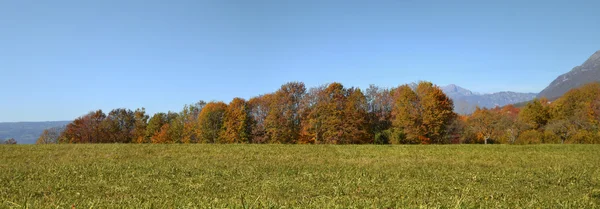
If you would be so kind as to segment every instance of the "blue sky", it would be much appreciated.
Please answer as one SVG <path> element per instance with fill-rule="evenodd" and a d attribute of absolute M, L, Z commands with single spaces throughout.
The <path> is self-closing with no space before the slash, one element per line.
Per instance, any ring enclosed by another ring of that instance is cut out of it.
<path fill-rule="evenodd" d="M 439 1 L 423 0 L 371 1 L 323 0 L 281 1 L 243 0 L 237 1 L 167 0 L 112 0 L 94 1 L 68 0 L 0 0 L 0 80 L 2 87 L 0 98 L 0 122 L 69 120 L 95 109 L 131 108 L 144 107 L 151 113 L 170 110 L 179 111 L 184 105 L 200 100 L 220 100 L 228 102 L 234 97 L 246 98 L 274 91 L 287 81 L 304 81 L 308 87 L 336 81 L 348 86 L 366 87 L 371 84 L 387 87 L 422 80 L 431 81 L 439 85 L 455 84 L 471 90 L 485 93 L 501 91 L 539 92 L 559 75 L 584 62 L 591 54 L 600 49 L 600 1 L 530 1 L 514 0 L 492 1 Z"/>

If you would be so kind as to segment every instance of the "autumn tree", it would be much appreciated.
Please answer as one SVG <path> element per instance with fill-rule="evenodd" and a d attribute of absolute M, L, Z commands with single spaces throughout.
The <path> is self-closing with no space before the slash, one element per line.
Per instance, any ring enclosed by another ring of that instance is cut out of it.
<path fill-rule="evenodd" d="M 537 130 L 545 126 L 550 118 L 550 113 L 548 108 L 544 105 L 538 99 L 534 99 L 534 100 L 530 102 L 520 111 L 519 116 L 519 120 L 526 124 L 528 124 L 532 129 Z"/>
<path fill-rule="evenodd" d="M 134 111 L 133 115 L 134 121 L 132 133 L 132 138 L 133 142 L 138 143 L 149 143 L 150 139 L 146 137 L 146 131 L 148 123 L 149 116 L 146 113 L 145 108 L 139 108 Z"/>
<path fill-rule="evenodd" d="M 590 83 L 579 88 L 571 90 L 552 103 L 551 108 L 552 118 L 548 124 L 547 129 L 560 137 L 562 143 L 569 141 L 577 142 L 576 141 L 582 142 L 579 138 L 584 137 L 589 138 L 594 132 L 598 132 L 598 103 L 600 103 L 600 83 Z"/>
<path fill-rule="evenodd" d="M 163 123 L 157 131 L 155 131 L 151 138 L 152 143 L 179 143 L 181 139 L 182 135 L 183 127 L 183 123 L 181 118 L 178 113 L 172 112 L 170 111 L 166 114 L 161 114 L 160 117 L 162 117 L 160 122 Z M 152 118 L 151 121 L 152 123 Z"/>
<path fill-rule="evenodd" d="M 391 128 L 392 122 L 392 111 L 394 104 L 394 100 L 392 90 L 388 89 L 383 89 L 378 87 L 374 85 L 371 85 L 367 88 L 365 97 L 367 102 L 368 122 L 370 126 L 369 129 L 371 131 L 371 135 L 374 136 L 378 133 L 381 137 L 382 132 Z"/>
<path fill-rule="evenodd" d="M 321 107 L 324 99 L 325 99 L 324 93 L 326 86 L 312 87 L 304 97 L 302 102 L 301 121 L 301 128 L 300 137 L 298 143 L 306 144 L 309 143 L 320 143 L 323 139 L 323 133 L 324 117 L 321 116 L 325 114 L 323 108 Z"/>
<path fill-rule="evenodd" d="M 135 127 L 135 116 L 133 111 L 126 109 L 113 109 L 102 122 L 102 129 L 106 137 L 104 142 L 115 143 L 128 143 L 133 142 L 133 135 Z"/>
<path fill-rule="evenodd" d="M 194 104 L 185 106 L 180 114 L 182 121 L 182 125 L 183 127 L 182 132 L 182 136 L 181 143 L 194 143 L 198 142 L 199 137 L 198 136 L 198 116 L 203 108 L 207 104 L 202 100 Z"/>
<path fill-rule="evenodd" d="M 164 138 L 158 139 L 160 138 L 157 138 L 163 128 L 164 125 L 168 123 L 167 113 L 158 112 L 153 115 L 150 119 L 147 126 L 146 131 L 146 138 L 145 142 L 158 143 L 160 143 Z M 164 136 L 165 134 L 168 129 L 167 128 L 163 134 Z"/>
<path fill-rule="evenodd" d="M 284 84 L 273 96 L 267 117 L 265 120 L 266 130 L 272 143 L 296 143 L 299 139 L 301 127 L 301 122 L 300 109 L 302 100 L 306 92 L 306 89 L 304 84 L 300 82 L 289 82 L 291 83 Z"/>
<path fill-rule="evenodd" d="M 332 83 L 324 90 L 322 96 L 323 96 L 322 100 L 317 105 L 315 109 L 320 112 L 320 115 L 322 123 L 323 134 L 322 139 L 322 143 L 330 143 L 332 144 L 343 143 L 347 140 L 343 138 L 343 130 L 342 128 L 344 120 L 343 115 L 344 102 L 346 94 L 346 90 L 341 83 Z"/>
<path fill-rule="evenodd" d="M 225 113 L 227 109 L 227 105 L 222 102 L 209 102 L 204 107 L 200 113 L 198 117 L 198 130 L 199 142 L 206 143 L 215 143 L 220 142 L 220 136 L 223 130 L 224 119 Z"/>
<path fill-rule="evenodd" d="M 492 111 L 485 108 L 481 108 L 477 107 L 476 109 L 467 120 L 468 125 L 476 135 L 479 138 L 483 139 L 484 144 L 488 144 L 489 140 L 499 136 L 500 134 L 500 129 L 497 127 L 500 122 L 500 115 Z"/>
<path fill-rule="evenodd" d="M 395 99 L 392 114 L 392 119 L 394 132 L 402 132 L 406 139 L 398 139 L 397 141 L 401 143 L 423 143 L 427 141 L 421 140 L 425 133 L 422 126 L 421 108 L 418 96 L 408 85 L 403 85 L 394 90 L 394 95 Z"/>
<path fill-rule="evenodd" d="M 417 142 L 425 144 L 434 143 L 449 143 L 449 126 L 457 116 L 453 111 L 453 103 L 451 99 L 447 97 L 439 87 L 429 82 L 420 82 L 414 91 L 407 85 L 402 86 L 395 90 L 395 104 L 393 112 L 393 123 L 394 127 L 401 129 L 406 135 L 409 142 Z"/>
<path fill-rule="evenodd" d="M 36 144 L 57 144 L 59 139 L 61 130 L 58 128 L 48 128 L 50 129 L 45 129 L 39 137 L 37 141 L 36 140 Z"/>
<path fill-rule="evenodd" d="M 497 107 L 492 110 L 497 114 L 499 114 L 498 128 L 501 135 L 501 143 L 507 143 L 514 144 L 523 132 L 527 130 L 530 126 L 518 119 L 521 110 L 513 105 L 509 104 L 501 108 Z"/>
<path fill-rule="evenodd" d="M 273 94 L 266 94 L 260 96 L 251 98 L 248 102 L 248 106 L 250 119 L 250 139 L 251 143 L 264 143 L 270 141 L 267 134 L 265 121 L 270 111 L 270 106 L 273 98 Z"/>
<path fill-rule="evenodd" d="M 572 123 L 574 122 L 578 122 L 577 120 L 573 120 L 573 121 L 564 119 L 566 120 L 553 120 L 547 125 L 546 129 L 560 138 L 561 142 L 562 145 L 574 135 L 576 134 L 579 129 L 580 124 L 576 123 Z M 573 118 L 568 118 L 571 119 Z"/>
<path fill-rule="evenodd" d="M 373 138 L 369 131 L 368 110 L 368 105 L 365 96 L 359 88 L 351 88 L 346 91 L 347 95 L 344 101 L 343 119 L 343 133 L 342 138 L 344 143 L 351 143 L 356 144 L 371 143 L 373 140 Z"/>
<path fill-rule="evenodd" d="M 337 144 L 360 143 L 367 143 L 373 140 L 369 135 L 369 131 L 366 98 L 360 89 L 354 88 L 346 89 L 341 83 L 333 83 L 325 87 L 311 89 L 310 93 L 306 96 L 307 100 L 305 99 L 306 113 L 304 113 L 303 126 L 301 141 L 303 143 L 324 143 Z"/>
<path fill-rule="evenodd" d="M 224 129 L 222 137 L 223 141 L 227 143 L 248 143 L 251 133 L 250 128 L 251 128 L 250 124 L 251 120 L 249 113 L 249 109 L 248 104 L 244 99 L 240 98 L 234 98 L 230 103 L 227 108 L 225 112 L 224 119 Z"/>
<path fill-rule="evenodd" d="M 62 142 L 69 143 L 105 143 L 107 142 L 105 133 L 107 132 L 102 129 L 102 123 L 106 116 L 101 110 L 96 110 L 98 111 L 91 112 L 86 115 L 79 117 L 69 124 L 66 127 L 59 138 L 61 138 Z"/>

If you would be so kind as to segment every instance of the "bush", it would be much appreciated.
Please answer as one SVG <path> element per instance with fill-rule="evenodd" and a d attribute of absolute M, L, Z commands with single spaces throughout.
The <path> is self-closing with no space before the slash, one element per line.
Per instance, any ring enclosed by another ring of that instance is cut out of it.
<path fill-rule="evenodd" d="M 387 132 L 389 135 L 389 140 L 391 144 L 419 144 L 421 140 L 417 139 L 411 139 L 407 138 L 405 133 L 402 130 L 398 129 L 391 129 L 384 131 Z"/>
<path fill-rule="evenodd" d="M 561 138 L 553 132 L 548 130 L 547 130 L 543 132 L 542 143 L 556 144 L 560 144 L 561 142 Z"/>
<path fill-rule="evenodd" d="M 390 142 L 390 131 L 388 130 L 384 130 L 386 131 L 379 132 L 375 134 L 374 144 L 389 144 Z"/>
<path fill-rule="evenodd" d="M 542 142 L 543 134 L 538 131 L 534 130 L 528 130 L 526 131 L 525 131 L 520 135 L 515 144 L 539 144 Z"/>
<path fill-rule="evenodd" d="M 594 134 L 592 132 L 585 130 L 579 130 L 576 132 L 570 137 L 569 138 L 566 143 L 577 144 L 586 144 L 593 143 L 595 140 Z"/>

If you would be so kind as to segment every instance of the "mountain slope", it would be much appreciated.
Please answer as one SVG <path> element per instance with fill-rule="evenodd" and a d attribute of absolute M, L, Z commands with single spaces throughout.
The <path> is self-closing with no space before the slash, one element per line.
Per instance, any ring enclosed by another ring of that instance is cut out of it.
<path fill-rule="evenodd" d="M 13 138 L 20 144 L 34 144 L 44 129 L 58 127 L 62 127 L 66 125 L 72 121 L 51 121 L 49 122 L 4 122 L 0 123 L 0 139 L 4 139 Z"/>
<path fill-rule="evenodd" d="M 571 89 L 579 87 L 585 84 L 597 81 L 600 81 L 600 51 L 597 51 L 586 61 L 581 65 L 574 68 L 569 72 L 559 76 L 547 87 L 541 92 L 538 95 L 539 98 L 543 97 L 547 98 L 551 100 L 558 98 Z"/>
<path fill-rule="evenodd" d="M 441 87 L 445 94 L 447 95 L 454 101 L 455 111 L 460 114 L 469 114 L 473 112 L 477 106 L 482 107 L 489 108 L 493 108 L 497 106 L 503 106 L 507 105 L 531 100 L 535 98 L 537 94 L 533 93 L 523 93 L 504 91 L 506 92 L 500 92 L 489 94 L 482 94 L 476 93 L 458 86 L 452 84 L 447 86 Z"/>

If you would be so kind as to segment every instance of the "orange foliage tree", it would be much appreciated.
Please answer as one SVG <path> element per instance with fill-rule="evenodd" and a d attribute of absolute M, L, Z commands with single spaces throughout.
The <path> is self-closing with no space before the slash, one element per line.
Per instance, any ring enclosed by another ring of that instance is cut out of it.
<path fill-rule="evenodd" d="M 227 143 L 248 143 L 250 136 L 250 120 L 248 104 L 244 99 L 240 98 L 234 98 L 230 103 L 227 108 L 225 112 L 224 119 L 224 131 L 222 137 L 223 141 Z"/>

